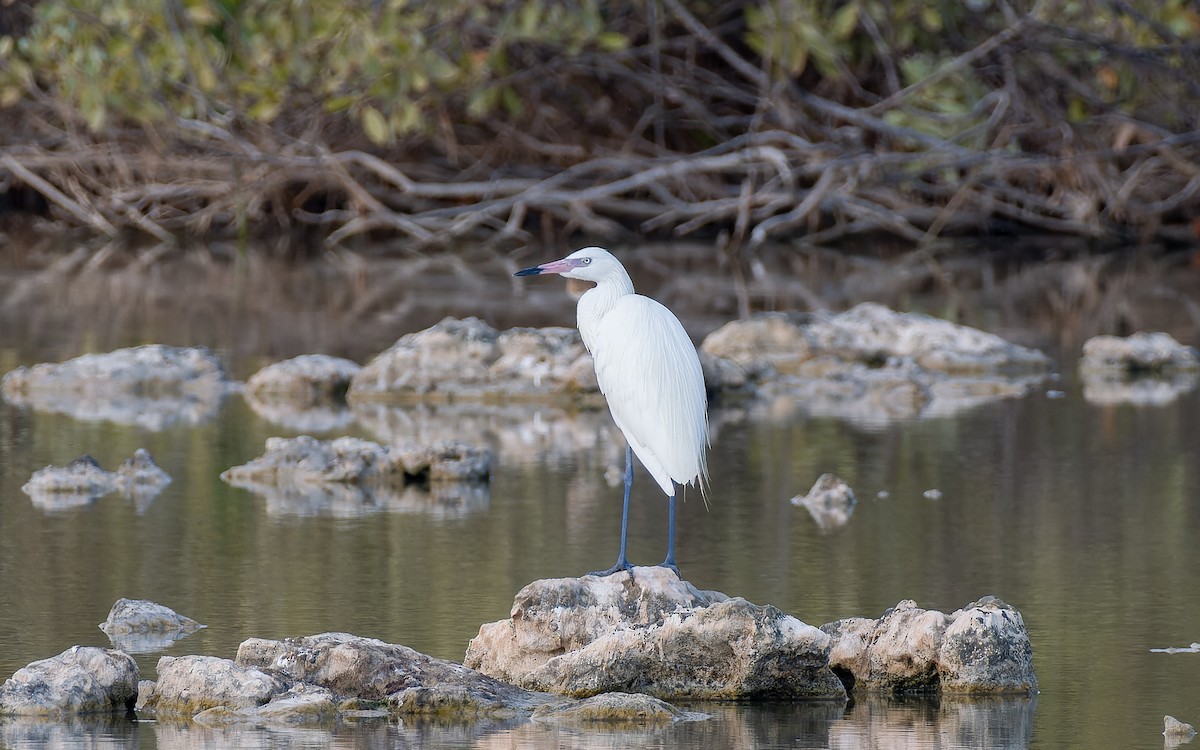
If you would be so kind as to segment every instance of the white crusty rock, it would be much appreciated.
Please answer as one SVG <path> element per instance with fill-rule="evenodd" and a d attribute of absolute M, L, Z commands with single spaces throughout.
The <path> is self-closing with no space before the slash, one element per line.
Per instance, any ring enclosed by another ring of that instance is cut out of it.
<path fill-rule="evenodd" d="M 29 715 L 58 717 L 85 714 L 124 712 L 133 709 L 138 693 L 138 669 L 133 657 L 119 651 L 93 647 L 74 646 L 54 657 L 36 661 L 17 671 L 0 686 L 0 715 Z"/>
<path fill-rule="evenodd" d="M 60 363 L 44 363 L 15 369 L 0 379 L 0 391 L 9 402 L 43 411 L 64 413 L 83 420 L 107 420 L 157 430 L 178 422 L 196 424 L 205 421 L 215 414 L 230 383 L 217 357 L 203 347 L 180 348 L 161 345 L 147 345 L 102 353 L 88 354 Z"/>
<path fill-rule="evenodd" d="M 1032 694 L 1038 692 L 1029 638 L 1019 611 L 990 595 L 948 615 L 938 611 L 921 609 L 909 599 L 901 602 L 879 619 L 849 618 L 825 625 L 820 628 L 834 638 L 829 664 L 853 690 L 884 693 L 937 692 L 944 694 Z"/>
<path fill-rule="evenodd" d="M 247 464 L 230 468 L 221 474 L 222 479 L 232 484 L 253 489 L 260 486 L 310 487 L 341 484 L 368 487 L 402 487 L 415 483 L 477 481 L 486 481 L 490 476 L 491 452 L 484 448 L 474 448 L 458 441 L 439 442 L 428 446 L 403 445 L 386 447 L 360 438 L 344 437 L 329 441 L 320 441 L 308 435 L 292 438 L 268 437 L 265 453 Z"/>
<path fill-rule="evenodd" d="M 1179 743 L 1188 741 L 1195 736 L 1196 732 L 1194 728 L 1191 724 L 1183 722 L 1170 715 L 1165 715 L 1163 736 L 1170 742 L 1174 742 Z"/>
<path fill-rule="evenodd" d="M 580 697 L 609 692 L 639 692 L 667 699 L 823 698 L 844 699 L 844 688 L 827 666 L 831 640 L 822 632 L 768 606 L 759 606 L 714 592 L 701 592 L 666 568 L 642 567 L 609 576 L 536 581 L 518 592 L 510 619 L 483 625 L 468 647 L 466 665 L 528 689 Z"/>
<path fill-rule="evenodd" d="M 1080 367 L 1084 370 L 1114 370 L 1131 374 L 1158 373 L 1174 369 L 1195 370 L 1200 369 L 1200 353 L 1195 348 L 1181 344 L 1169 334 L 1161 332 L 1150 333 L 1140 332 L 1124 337 L 1107 335 L 1095 336 L 1084 343 Z"/>
<path fill-rule="evenodd" d="M 317 354 L 299 356 L 271 364 L 261 369 L 248 379 L 244 391 L 262 399 L 277 398 L 304 404 L 319 404 L 343 397 L 348 389 L 353 378 L 362 368 L 356 363 L 347 359 Z"/>
<path fill-rule="evenodd" d="M 98 625 L 109 637 L 115 646 L 128 653 L 149 653 L 168 647 L 176 641 L 206 626 L 163 605 L 147 600 L 133 600 L 122 598 L 115 601 L 106 621 Z"/>
<path fill-rule="evenodd" d="M 38 505 L 47 508 L 56 508 L 82 504 L 112 492 L 120 492 L 128 496 L 139 498 L 153 497 L 171 482 L 171 477 L 154 462 L 148 451 L 138 448 L 130 459 L 123 462 L 116 472 L 105 471 L 90 455 L 84 455 L 63 466 L 48 466 L 36 471 L 22 488 Z"/>
<path fill-rule="evenodd" d="M 288 691 L 293 684 L 285 678 L 250 666 L 239 665 L 230 660 L 211 656 L 190 655 L 178 657 L 161 656 L 157 665 L 158 679 L 146 700 L 139 702 L 138 707 L 153 712 L 158 716 L 172 716 L 189 717 L 210 709 L 221 707 L 229 709 L 255 708 Z"/>
<path fill-rule="evenodd" d="M 821 529 L 828 530 L 843 526 L 849 521 L 857 501 L 854 492 L 844 480 L 830 473 L 826 473 L 820 476 L 807 495 L 793 497 L 790 502 L 794 505 L 806 508 L 813 519 Z"/>

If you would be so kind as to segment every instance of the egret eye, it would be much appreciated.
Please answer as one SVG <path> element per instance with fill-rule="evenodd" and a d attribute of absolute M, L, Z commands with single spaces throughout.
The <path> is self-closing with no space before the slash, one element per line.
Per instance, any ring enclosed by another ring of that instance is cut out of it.
<path fill-rule="evenodd" d="M 584 258 L 583 261 L 585 265 L 590 265 L 591 261 L 592 263 L 592 258 L 588 257 L 590 258 Z"/>

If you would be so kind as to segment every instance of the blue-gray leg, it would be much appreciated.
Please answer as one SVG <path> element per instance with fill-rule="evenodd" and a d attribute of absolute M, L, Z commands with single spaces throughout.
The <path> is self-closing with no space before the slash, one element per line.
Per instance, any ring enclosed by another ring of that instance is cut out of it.
<path fill-rule="evenodd" d="M 675 493 L 669 498 L 668 523 L 668 544 L 666 557 L 660 566 L 670 569 L 679 577 L 679 570 L 676 564 L 674 555 L 675 537 L 676 497 L 678 490 L 677 486 L 673 481 L 672 486 Z"/>
<path fill-rule="evenodd" d="M 631 492 L 633 481 L 633 454 L 631 446 L 627 446 L 626 457 L 626 468 L 624 476 L 624 492 L 619 555 L 616 563 L 608 570 L 590 573 L 589 575 L 606 576 L 621 571 L 632 569 L 632 565 L 628 562 L 626 553 L 627 543 L 627 534 Z"/>

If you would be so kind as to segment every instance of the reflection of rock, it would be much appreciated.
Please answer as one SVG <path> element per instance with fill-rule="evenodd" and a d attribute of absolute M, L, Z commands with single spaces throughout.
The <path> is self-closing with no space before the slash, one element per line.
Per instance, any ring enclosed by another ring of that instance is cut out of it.
<path fill-rule="evenodd" d="M 9 716 L 0 722 L 0 748 L 112 748 L 139 748 L 138 723 L 130 720 L 123 711 L 114 713 L 92 714 L 80 716 Z M 167 746 L 157 745 L 164 750 L 168 750 Z"/>
<path fill-rule="evenodd" d="M 162 605 L 146 600 L 133 600 L 122 598 L 115 602 L 105 622 L 99 625 L 116 647 L 128 653 L 150 653 L 168 647 L 178 640 L 205 626 Z"/>
<path fill-rule="evenodd" d="M 807 495 L 793 497 L 790 503 L 806 508 L 819 527 L 824 530 L 828 530 L 840 527 L 849 521 L 857 501 L 852 489 L 845 481 L 829 473 L 820 476 Z"/>
<path fill-rule="evenodd" d="M 350 391 L 352 397 L 390 396 L 440 400 L 455 398 L 474 400 L 496 395 L 517 396 L 535 396 L 566 392 L 596 392 L 597 388 L 591 362 L 576 331 L 564 328 L 515 329 L 501 333 L 475 318 L 461 320 L 447 318 L 431 328 L 401 337 L 394 345 L 367 364 L 353 379 Z"/>
<path fill-rule="evenodd" d="M 171 480 L 170 476 L 155 464 L 148 451 L 138 448 L 131 458 L 122 463 L 115 473 L 103 469 L 88 455 L 81 456 L 63 467 L 48 466 L 36 471 L 22 488 L 38 507 L 49 510 L 58 510 L 84 505 L 101 496 L 118 491 L 137 501 L 152 500 Z"/>
<path fill-rule="evenodd" d="M 1157 373 L 1177 369 L 1200 370 L 1200 355 L 1195 348 L 1182 345 L 1166 332 L 1151 333 L 1139 332 L 1126 337 L 1103 335 L 1093 337 L 1084 343 L 1080 367 L 1084 370 L 1115 370 L 1134 374 Z"/>
<path fill-rule="evenodd" d="M 1049 359 L 1039 352 L 1010 344 L 991 334 L 922 315 L 896 313 L 876 304 L 862 304 L 843 314 L 768 314 L 730 323 L 708 336 L 701 347 L 705 354 L 737 366 L 753 386 L 760 402 L 792 401 L 811 414 L 845 418 L 867 426 L 881 426 L 897 419 L 946 415 L 993 399 L 1024 395 L 1049 369 Z"/>
<path fill-rule="evenodd" d="M 517 594 L 510 619 L 484 625 L 468 646 L 466 665 L 526 688 L 584 697 L 604 692 L 637 691 L 665 698 L 713 699 L 817 697 L 844 700 L 844 689 L 827 665 L 831 641 L 824 633 L 768 606 L 758 606 L 714 592 L 702 592 L 664 568 L 642 567 L 609 576 L 534 581 Z"/>
<path fill-rule="evenodd" d="M 259 417 L 293 431 L 307 433 L 320 433 L 341 432 L 354 422 L 354 413 L 343 403 L 314 404 L 298 403 L 293 399 L 266 393 L 260 394 L 247 391 L 244 395 L 244 399 L 250 407 Z"/>
<path fill-rule="evenodd" d="M 1200 380 L 1200 355 L 1195 348 L 1182 345 L 1167 333 L 1137 333 L 1127 337 L 1097 336 L 1085 342 L 1079 366 L 1084 386 L 1084 398 L 1091 403 L 1105 405 L 1127 403 L 1142 405 L 1162 405 L 1172 402 L 1182 394 L 1195 388 Z"/>
<path fill-rule="evenodd" d="M 973 747 L 1000 750 L 1022 750 L 1030 746 L 1037 698 L 1029 696 L 972 698 L 960 700 L 923 701 L 874 695 L 857 696 L 842 718 L 831 725 L 827 746 L 831 750 L 856 750 L 860 748 L 950 748 Z"/>
<path fill-rule="evenodd" d="M 124 712 L 132 709 L 137 696 L 138 668 L 133 658 L 123 652 L 93 647 L 73 646 L 57 656 L 33 662 L 16 672 L 0 686 L 0 715 L 23 715 L 62 716 L 79 714 Z"/>
<path fill-rule="evenodd" d="M 490 494 L 485 483 L 490 473 L 491 451 L 474 448 L 453 440 L 424 445 L 409 444 L 385 447 L 359 438 L 346 437 L 324 442 L 308 436 L 293 438 L 268 438 L 265 454 L 244 465 L 231 468 L 220 476 L 224 481 L 267 497 L 269 512 L 290 515 L 322 515 L 355 516 L 382 510 L 431 512 L 438 515 L 459 516 L 488 505 Z"/>
<path fill-rule="evenodd" d="M 176 423 L 199 424 L 214 415 L 229 384 L 217 358 L 203 347 L 179 348 L 160 345 L 148 345 L 100 354 L 87 354 L 59 364 L 44 363 L 11 371 L 0 382 L 0 389 L 8 402 L 42 411 L 63 413 L 78 419 L 93 421 L 105 420 L 157 430 Z"/>
<path fill-rule="evenodd" d="M 245 386 L 246 393 L 258 396 L 274 396 L 301 404 L 319 404 L 342 398 L 348 389 L 352 378 L 361 368 L 357 363 L 343 358 L 315 354 L 299 356 L 269 365 L 261 369 L 248 379 Z"/>
<path fill-rule="evenodd" d="M 939 691 L 944 694 L 1033 694 L 1038 690 L 1033 668 L 1031 648 L 1021 614 L 995 597 L 986 597 L 951 614 L 920 609 L 912 601 L 904 600 L 878 620 L 851 618 L 821 626 L 834 639 L 829 664 L 854 691 L 894 693 Z"/>

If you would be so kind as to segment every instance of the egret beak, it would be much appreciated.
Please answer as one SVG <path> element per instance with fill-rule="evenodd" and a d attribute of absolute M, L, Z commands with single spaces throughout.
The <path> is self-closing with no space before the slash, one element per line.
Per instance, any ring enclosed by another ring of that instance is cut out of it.
<path fill-rule="evenodd" d="M 519 277 L 545 274 L 557 274 L 566 272 L 572 269 L 584 265 L 581 259 L 575 259 L 566 258 L 554 261 L 521 270 L 513 275 Z"/>

